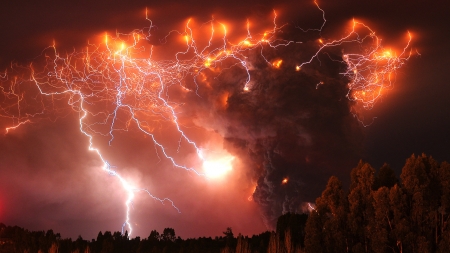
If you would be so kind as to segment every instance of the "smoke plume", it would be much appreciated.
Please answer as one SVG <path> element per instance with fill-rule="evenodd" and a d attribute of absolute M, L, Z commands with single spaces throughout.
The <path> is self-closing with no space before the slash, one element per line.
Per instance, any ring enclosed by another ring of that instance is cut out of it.
<path fill-rule="evenodd" d="M 231 153 L 242 160 L 247 174 L 257 184 L 252 199 L 260 206 L 265 225 L 273 229 L 277 218 L 282 214 L 288 212 L 301 212 L 301 207 L 304 202 L 311 201 L 319 194 L 329 176 L 348 168 L 354 163 L 359 145 L 361 134 L 357 120 L 350 111 L 352 104 L 346 97 L 348 90 L 347 81 L 339 74 L 345 68 L 338 47 L 321 52 L 316 60 L 296 72 L 296 65 L 307 60 L 318 50 L 317 35 L 312 35 L 301 43 L 292 43 L 287 46 L 276 47 L 264 46 L 248 53 L 247 64 L 251 78 L 248 84 L 249 90 L 244 90 L 248 76 L 245 68 L 237 64 L 231 65 L 228 69 L 224 68 L 219 74 L 207 71 L 198 91 L 200 108 L 196 108 L 197 113 L 196 123 L 220 133 L 224 138 L 224 147 Z M 294 34 L 303 33 L 293 28 L 285 28 L 279 38 L 288 41 Z"/>

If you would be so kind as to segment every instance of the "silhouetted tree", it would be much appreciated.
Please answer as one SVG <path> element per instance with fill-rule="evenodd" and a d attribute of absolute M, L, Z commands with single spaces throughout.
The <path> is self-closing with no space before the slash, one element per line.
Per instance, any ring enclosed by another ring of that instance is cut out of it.
<path fill-rule="evenodd" d="M 251 250 L 248 238 L 245 238 L 241 235 L 240 234 L 237 238 L 237 244 L 235 252 L 238 253 L 251 253 Z"/>
<path fill-rule="evenodd" d="M 277 221 L 276 232 L 278 239 L 278 247 L 279 247 L 278 251 L 284 251 L 293 252 L 297 248 L 303 248 L 304 246 L 305 229 L 306 223 L 308 216 L 307 214 L 287 213 L 279 217 Z M 290 237 L 287 240 L 286 237 Z"/>
<path fill-rule="evenodd" d="M 150 233 L 149 237 L 148 238 L 149 241 L 152 242 L 156 242 L 160 240 L 160 237 L 159 232 L 155 231 L 157 230 L 152 230 Z"/>
<path fill-rule="evenodd" d="M 172 228 L 164 228 L 163 233 L 161 236 L 161 238 L 162 240 L 168 242 L 166 241 L 174 242 L 176 238 L 175 234 L 175 230 Z"/>
<path fill-rule="evenodd" d="M 232 229 L 231 227 L 227 227 L 226 231 L 223 232 L 223 233 L 225 236 L 225 238 L 230 238 L 230 239 L 234 238 L 234 233 L 233 235 Z"/>
<path fill-rule="evenodd" d="M 270 235 L 269 243 L 268 246 L 267 253 L 277 253 L 278 247 L 278 241 L 277 236 L 275 232 L 272 232 Z"/>
<path fill-rule="evenodd" d="M 105 231 L 105 232 L 103 235 L 103 240 L 102 244 L 101 253 L 113 253 L 114 251 L 114 238 L 111 232 L 109 231 Z"/>

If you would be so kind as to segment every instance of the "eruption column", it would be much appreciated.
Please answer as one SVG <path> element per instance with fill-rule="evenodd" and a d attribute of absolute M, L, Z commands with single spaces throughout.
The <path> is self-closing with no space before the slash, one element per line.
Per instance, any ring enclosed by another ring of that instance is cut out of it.
<path fill-rule="evenodd" d="M 136 30 L 129 34 L 117 34 L 116 38 L 105 34 L 103 44 L 90 44 L 83 50 L 60 55 L 54 45 L 43 52 L 44 64 L 34 63 L 27 67 L 14 66 L 0 75 L 0 118 L 6 134 L 20 126 L 51 117 L 61 112 L 73 111 L 79 114 L 79 130 L 89 139 L 89 149 L 97 154 L 103 164 L 103 170 L 112 175 L 117 177 L 128 197 L 125 202 L 126 208 L 126 215 L 122 230 L 127 229 L 131 235 L 130 210 L 136 192 L 143 191 L 162 203 L 167 202 L 179 212 L 179 210 L 169 198 L 157 198 L 146 189 L 135 187 L 116 172 L 93 141 L 96 136 L 109 136 L 109 145 L 113 145 L 115 131 L 130 131 L 132 125 L 144 135 L 151 139 L 157 153 L 171 162 L 173 166 L 205 177 L 205 174 L 189 166 L 179 164 L 174 156 L 153 132 L 154 125 L 160 122 L 171 125 L 174 135 L 179 136 L 178 150 L 182 142 L 188 144 L 206 171 L 206 176 L 215 175 L 209 171 L 219 168 L 228 171 L 234 158 L 231 156 L 212 161 L 205 159 L 204 150 L 184 132 L 179 120 L 178 108 L 191 106 L 176 102 L 170 96 L 172 89 L 194 94 L 201 98 L 198 90 L 207 83 L 199 79 L 204 77 L 224 75 L 227 71 L 235 67 L 243 70 L 246 74 L 245 82 L 236 84 L 243 93 L 253 92 L 253 68 L 252 55 L 259 55 L 271 67 L 278 69 L 287 68 L 294 59 L 285 59 L 279 58 L 268 51 L 303 43 L 304 42 L 282 38 L 283 30 L 288 28 L 288 23 L 279 27 L 276 23 L 276 13 L 274 12 L 273 27 L 259 35 L 252 35 L 249 22 L 247 22 L 247 34 L 244 39 L 233 43 L 228 38 L 226 25 L 214 20 L 209 21 L 211 28 L 210 34 L 196 38 L 188 20 L 183 32 L 171 31 L 164 40 L 170 40 L 174 34 L 182 37 L 186 47 L 174 54 L 174 60 L 156 60 L 152 59 L 153 47 L 143 46 L 150 38 L 153 26 L 149 19 L 150 26 L 141 30 Z M 346 71 L 341 74 L 349 79 L 347 99 L 362 104 L 365 109 L 371 109 L 386 87 L 391 86 L 392 78 L 396 70 L 402 66 L 412 53 L 406 51 L 410 48 L 411 34 L 406 46 L 398 54 L 393 50 L 386 50 L 381 45 L 381 41 L 367 25 L 353 20 L 351 31 L 339 39 L 318 38 L 317 49 L 304 61 L 294 65 L 291 71 L 301 73 L 307 65 L 319 60 L 319 55 L 323 54 L 326 49 L 354 44 L 363 49 L 361 53 L 355 50 L 344 53 L 341 59 L 332 59 L 346 64 Z M 323 15 L 323 23 L 319 29 L 298 29 L 301 33 L 321 32 L 326 22 L 324 11 L 315 3 Z M 284 178 L 282 184 L 291 185 L 291 180 Z M 200 46 L 202 40 L 208 41 L 204 47 Z M 222 31 L 223 36 L 217 36 L 217 30 Z M 319 81 L 317 88 L 325 82 Z M 64 108 L 63 103 L 68 104 L 68 108 Z"/>

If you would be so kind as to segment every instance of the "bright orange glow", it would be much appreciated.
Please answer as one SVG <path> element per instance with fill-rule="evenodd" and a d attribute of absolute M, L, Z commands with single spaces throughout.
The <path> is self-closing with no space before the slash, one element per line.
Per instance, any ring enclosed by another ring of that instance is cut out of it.
<path fill-rule="evenodd" d="M 253 201 L 253 194 L 255 193 L 257 185 L 256 187 L 256 184 L 253 188 L 252 194 L 248 197 L 248 201 Z"/>
<path fill-rule="evenodd" d="M 224 34 L 226 37 L 227 33 L 227 28 L 225 24 L 221 23 L 221 24 L 223 28 Z"/>
<path fill-rule="evenodd" d="M 409 40 L 402 50 L 387 49 L 381 46 L 381 39 L 375 36 L 375 32 L 366 25 L 357 21 L 353 20 L 353 31 L 358 27 L 362 27 L 368 30 L 371 40 L 367 40 L 367 50 L 362 54 L 344 54 L 343 59 L 347 65 L 347 72 L 343 74 L 350 78 L 349 87 L 349 98 L 358 102 L 357 106 L 368 110 L 372 109 L 377 100 L 382 96 L 382 91 L 386 88 L 392 87 L 393 80 L 391 75 L 409 59 L 412 54 L 412 50 L 407 51 L 410 46 L 412 36 L 408 32 Z"/>
<path fill-rule="evenodd" d="M 211 65 L 211 60 L 212 62 L 211 58 L 208 57 L 205 62 L 204 65 L 206 67 L 210 67 Z"/>
<path fill-rule="evenodd" d="M 121 42 L 119 48 L 115 53 L 117 56 L 117 54 L 121 54 L 122 52 L 126 47 L 125 43 L 123 42 Z"/>
<path fill-rule="evenodd" d="M 281 59 L 279 60 L 278 60 L 274 62 L 273 63 L 272 65 L 276 68 L 280 68 L 281 65 L 283 61 Z"/>
<path fill-rule="evenodd" d="M 384 50 L 383 56 L 386 58 L 391 58 L 392 56 L 392 54 L 390 50 L 386 50 L 385 52 Z"/>
<path fill-rule="evenodd" d="M 267 67 L 272 66 L 279 69 L 283 63 L 281 56 L 266 55 L 267 49 L 276 52 L 275 48 L 303 42 L 301 41 L 287 41 L 278 36 L 283 27 L 276 24 L 276 12 L 272 29 L 267 29 L 263 36 L 252 36 L 248 28 L 246 37 L 236 42 L 227 37 L 227 27 L 221 23 L 222 31 L 214 19 L 210 21 L 211 29 L 209 33 L 198 32 L 189 26 L 194 25 L 189 18 L 183 31 L 172 31 L 166 37 L 175 36 L 180 45 L 184 38 L 185 44 L 175 48 L 175 55 L 171 54 L 171 49 L 167 50 L 171 57 L 167 60 L 150 57 L 135 57 L 140 53 L 152 56 L 153 46 L 148 49 L 137 42 L 136 37 L 146 39 L 150 36 L 141 30 L 128 34 L 117 34 L 108 38 L 108 34 L 104 34 L 104 46 L 89 44 L 85 51 L 69 53 L 64 55 L 58 53 L 53 42 L 53 56 L 45 56 L 46 65 L 43 69 L 36 72 L 30 67 L 30 77 L 22 77 L 25 81 L 11 82 L 7 73 L 0 72 L 0 91 L 1 103 L 0 118 L 10 120 L 12 126 L 5 128 L 6 133 L 28 122 L 54 117 L 53 114 L 47 117 L 47 112 L 59 113 L 59 109 L 55 109 L 59 101 L 70 98 L 63 103 L 79 115 L 79 130 L 88 140 L 88 150 L 95 152 L 103 164 L 102 168 L 110 174 L 118 177 L 128 197 L 125 223 L 131 235 L 131 226 L 129 216 L 130 204 L 134 197 L 134 191 L 138 188 L 120 176 L 106 161 L 100 149 L 95 147 L 97 136 L 110 136 L 112 140 L 116 131 L 126 132 L 132 127 L 141 133 L 156 145 L 158 157 L 166 159 L 176 167 L 213 179 L 222 179 L 233 170 L 234 157 L 225 151 L 203 155 L 195 139 L 190 139 L 189 130 L 185 133 L 183 129 L 188 129 L 178 122 L 178 108 L 185 104 L 169 98 L 169 87 L 180 85 L 185 93 L 205 90 L 201 87 L 212 90 L 211 97 L 214 113 L 228 107 L 228 100 L 233 94 L 229 89 L 215 88 L 210 80 L 228 69 L 232 68 L 247 75 L 244 91 L 256 90 L 252 73 L 259 70 L 253 66 L 253 55 L 264 59 Z M 317 39 L 320 44 L 314 43 L 315 53 L 304 52 L 307 58 L 302 64 L 299 59 L 285 59 L 288 63 L 292 60 L 296 62 L 295 70 L 300 71 L 303 66 L 317 60 L 325 48 L 334 47 L 352 42 L 356 44 L 358 49 L 350 49 L 342 58 L 348 68 L 342 74 L 349 79 L 347 98 L 370 109 L 386 87 L 391 86 L 391 75 L 404 64 L 411 54 L 407 52 L 411 38 L 402 50 L 387 50 L 381 47 L 381 41 L 369 27 L 362 23 L 354 21 L 352 30 L 341 38 L 333 39 Z M 178 163 L 174 149 L 163 145 L 165 137 L 153 134 L 153 129 L 165 127 L 151 124 L 160 120 L 172 124 L 170 128 L 175 130 L 174 134 L 179 136 L 178 147 L 183 149 L 187 144 L 192 151 L 197 151 L 198 159 L 194 161 L 200 171 Z M 24 93 L 22 86 L 32 83 L 34 90 L 39 92 Z M 159 199 L 149 193 L 152 198 L 162 202 L 168 200 L 177 211 L 170 198 Z M 111 126 L 107 126 L 117 111 L 117 118 Z M 244 82 L 237 82 L 235 88 L 241 89 Z M 281 184 L 288 184 L 289 178 L 282 178 Z M 163 51 L 170 43 L 160 45 Z M 193 88 L 189 83 L 196 83 L 197 89 Z M 286 63 L 291 72 L 294 66 Z M 224 73 L 220 78 L 227 78 L 228 73 Z M 102 45 L 101 34 L 98 39 Z M 209 29 L 206 25 L 201 29 Z M 320 81 L 316 87 L 324 83 Z"/>
<path fill-rule="evenodd" d="M 260 42 L 269 42 L 268 38 L 267 40 L 266 37 L 268 34 L 267 32 L 266 32 L 264 32 L 262 39 L 261 38 Z"/>
<path fill-rule="evenodd" d="M 226 108 L 228 103 L 228 99 L 230 94 L 227 92 L 225 92 L 219 96 L 217 102 L 218 102 L 218 106 L 223 107 L 221 108 Z"/>
<path fill-rule="evenodd" d="M 244 40 L 243 43 L 245 46 L 251 46 L 252 45 L 250 41 L 246 40 Z"/>

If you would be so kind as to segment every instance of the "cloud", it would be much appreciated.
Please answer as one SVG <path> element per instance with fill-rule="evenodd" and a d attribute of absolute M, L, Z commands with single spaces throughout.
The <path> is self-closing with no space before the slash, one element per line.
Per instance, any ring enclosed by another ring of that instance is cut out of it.
<path fill-rule="evenodd" d="M 199 147 L 209 149 L 213 152 L 226 150 L 236 158 L 234 171 L 221 182 L 201 181 L 194 174 L 175 167 L 162 155 L 162 151 L 149 136 L 139 131 L 127 107 L 119 109 L 113 139 L 104 123 L 110 123 L 116 104 L 117 91 L 98 88 L 95 96 L 87 95 L 84 106 L 92 112 L 83 120 L 90 125 L 83 125 L 94 137 L 94 146 L 100 149 L 104 158 L 123 176 L 161 198 L 170 197 L 181 211 L 180 216 L 170 204 L 161 207 L 159 202 L 151 201 L 147 204 L 134 203 L 132 214 L 137 233 L 142 235 L 150 227 L 155 230 L 195 221 L 197 232 L 189 231 L 188 226 L 182 226 L 181 235 L 202 235 L 201 231 L 219 234 L 224 227 L 231 226 L 244 233 L 252 233 L 261 227 L 253 214 L 255 205 L 246 198 L 253 193 L 253 200 L 258 205 L 266 227 L 272 229 L 279 214 L 300 211 L 304 202 L 313 201 L 331 174 L 341 173 L 345 175 L 355 162 L 361 135 L 358 123 L 350 112 L 351 103 L 346 99 L 347 83 L 339 74 L 343 67 L 338 49 L 323 51 L 315 61 L 296 72 L 299 63 L 309 60 L 318 48 L 318 33 L 305 34 L 293 26 L 287 26 L 277 33 L 276 38 L 284 41 L 299 40 L 304 42 L 275 47 L 263 44 L 252 49 L 241 51 L 243 62 L 232 57 L 186 75 L 180 82 L 190 92 L 171 82 L 166 94 L 175 111 L 182 129 Z M 3 155 L 10 168 L 23 168 L 24 179 L 9 196 L 18 196 L 10 210 L 18 210 L 21 203 L 28 203 L 25 213 L 37 207 L 36 217 L 46 217 L 35 223 L 51 227 L 60 221 L 87 230 L 90 223 L 76 223 L 79 219 L 89 221 L 100 229 L 116 230 L 123 223 L 125 194 L 119 183 L 100 170 L 99 157 L 87 150 L 88 138 L 79 131 L 78 113 L 65 113 L 67 118 L 58 119 L 54 126 L 45 116 L 36 130 L 33 124 L 5 137 L 10 140 L 2 143 L 4 149 L 11 149 Z M 176 160 L 178 164 L 201 168 L 192 145 L 187 144 L 176 129 L 169 111 L 160 100 L 155 99 L 156 86 L 147 91 L 147 97 L 128 96 L 122 102 L 138 106 L 135 115 Z M 48 95 L 45 109 L 65 103 L 64 99 L 55 101 Z M 104 75 L 100 78 L 105 86 L 115 87 L 118 75 L 109 75 L 113 81 L 109 84 Z M 149 74 L 143 78 L 143 84 L 151 86 L 156 76 Z M 8 177 L 17 181 L 22 180 L 17 171 L 9 170 Z M 74 87 L 83 86 L 89 87 L 85 82 L 74 82 Z M 146 194 L 139 194 L 139 200 L 150 199 Z M 79 207 L 67 199 L 78 199 Z M 253 227 L 243 225 L 242 220 L 248 221 Z M 91 82 L 90 86 L 96 88 L 99 83 Z M 18 137 L 20 131 L 31 131 Z M 42 188 L 33 195 L 33 188 Z M 215 43 L 223 43 L 223 38 L 219 38 Z M 33 103 L 41 103 L 32 96 Z M 76 94 L 73 101 L 80 102 Z M 47 213 L 58 214 L 50 218 Z M 161 47 L 172 45 L 161 43 Z M 199 39 L 198 44 L 207 42 Z M 156 220 L 152 217 L 165 217 Z M 11 151 L 15 144 L 18 148 Z M 100 179 L 98 175 L 107 176 Z"/>
<path fill-rule="evenodd" d="M 322 52 L 317 60 L 296 72 L 295 66 L 313 55 L 317 50 L 317 35 L 312 34 L 305 43 L 273 48 L 266 45 L 249 52 L 246 61 L 251 78 L 249 91 L 243 91 L 248 77 L 245 67 L 231 64 L 228 70 L 225 65 L 220 73 L 204 71 L 206 77 L 199 82 L 198 95 L 186 98 L 191 106 L 184 108 L 195 116 L 194 122 L 199 126 L 216 131 L 224 137 L 224 147 L 233 155 L 240 158 L 246 164 L 241 168 L 246 170 L 250 181 L 257 183 L 253 198 L 260 207 L 266 226 L 272 230 L 279 215 L 288 212 L 299 212 L 303 202 L 314 200 L 329 175 L 346 172 L 356 161 L 362 135 L 356 118 L 350 112 L 352 104 L 346 97 L 348 91 L 347 82 L 339 73 L 345 68 L 336 49 Z M 284 29 L 279 38 L 288 41 L 295 32 L 293 26 Z M 280 67 L 276 67 L 271 63 L 282 60 Z M 286 184 L 282 184 L 283 178 L 290 178 Z"/>

